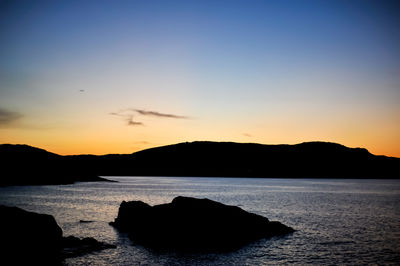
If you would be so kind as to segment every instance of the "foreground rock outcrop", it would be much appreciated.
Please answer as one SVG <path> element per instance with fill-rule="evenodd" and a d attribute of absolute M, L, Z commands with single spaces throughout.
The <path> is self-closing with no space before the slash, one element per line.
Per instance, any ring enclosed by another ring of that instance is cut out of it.
<path fill-rule="evenodd" d="M 293 229 L 279 222 L 270 221 L 266 218 L 259 215 L 247 212 L 236 206 L 230 206 L 207 199 L 200 199 L 185 197 L 175 197 L 171 203 L 152 206 L 140 201 L 122 202 L 119 209 L 118 217 L 110 224 L 121 231 L 129 233 L 129 237 L 135 242 L 154 249 L 164 251 L 170 250 L 188 252 L 217 252 L 232 251 L 258 239 L 284 235 L 293 232 Z"/>
<path fill-rule="evenodd" d="M 11 207 L 0 205 L 0 248 L 2 256 L 2 262 L 6 261 L 12 265 L 31 265 L 35 264 L 42 265 L 56 265 L 60 264 L 64 258 L 77 256 L 107 248 L 112 248 L 116 246 L 103 243 L 91 238 L 80 239 L 72 236 L 67 237 L 63 237 L 63 233 L 53 216 L 31 212 L 15 207 Z"/>
<path fill-rule="evenodd" d="M 53 216 L 44 214 L 40 214 L 26 211 L 16 207 L 0 206 L 0 234 L 2 261 L 8 261 L 12 264 L 20 264 L 26 262 L 43 262 L 47 264 L 51 263 L 55 263 L 60 260 L 60 255 L 62 236 L 62 230 L 56 222 Z"/>

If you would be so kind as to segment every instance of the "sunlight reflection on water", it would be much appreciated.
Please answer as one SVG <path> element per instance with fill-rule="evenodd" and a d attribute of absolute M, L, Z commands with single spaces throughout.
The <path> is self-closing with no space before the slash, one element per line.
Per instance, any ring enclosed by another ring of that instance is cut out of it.
<path fill-rule="evenodd" d="M 72 185 L 25 187 L 8 187 L 0 188 L 0 203 L 17 206 L 29 210 L 53 215 L 64 231 L 64 235 L 89 236 L 117 245 L 116 249 L 106 250 L 66 260 L 66 264 L 75 265 L 85 264 L 100 265 L 109 264 L 118 265 L 195 265 L 228 264 L 232 265 L 295 264 L 366 264 L 375 263 L 396 264 L 400 262 L 400 182 L 395 180 L 271 179 L 239 178 L 151 177 L 110 177 L 120 183 L 80 183 Z M 120 201 L 141 200 L 152 205 L 169 202 L 178 195 L 212 199 L 227 204 L 239 206 L 248 211 L 254 212 L 293 227 L 298 231 L 286 237 L 258 241 L 233 253 L 192 255 L 176 254 L 158 254 L 131 243 L 127 236 L 117 232 L 107 224 L 116 217 Z M 79 220 L 89 220 L 93 223 L 79 223 Z"/>

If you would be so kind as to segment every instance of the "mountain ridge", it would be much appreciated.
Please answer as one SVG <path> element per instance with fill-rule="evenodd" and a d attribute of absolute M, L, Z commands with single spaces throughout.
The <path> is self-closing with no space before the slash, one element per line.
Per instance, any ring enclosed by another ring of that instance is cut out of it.
<path fill-rule="evenodd" d="M 305 178 L 399 178 L 400 158 L 371 154 L 366 148 L 350 148 L 338 143 L 317 141 L 294 144 L 271 144 L 199 141 L 185 142 L 151 148 L 129 154 L 83 155 L 60 155 L 27 145 L 15 144 L 0 144 L 0 159 L 3 163 L 2 171 L 4 176 L 0 180 L 0 185 L 9 185 L 73 183 L 80 181 L 100 181 L 97 176 L 117 176 L 121 175 L 132 176 L 197 176 L 220 177 L 250 177 Z"/>

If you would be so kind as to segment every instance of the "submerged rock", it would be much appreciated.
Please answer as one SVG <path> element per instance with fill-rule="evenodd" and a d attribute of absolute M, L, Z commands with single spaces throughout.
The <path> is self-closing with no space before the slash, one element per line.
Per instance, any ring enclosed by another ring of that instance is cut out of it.
<path fill-rule="evenodd" d="M 2 256 L 2 261 L 7 261 L 12 265 L 29 265 L 38 263 L 38 265 L 56 265 L 61 264 L 63 258 L 82 255 L 89 252 L 96 251 L 107 248 L 113 248 L 115 246 L 99 242 L 92 238 L 87 238 L 81 239 L 74 237 L 62 237 L 63 233 L 53 216 L 31 212 L 15 207 L 11 207 L 0 205 L 0 249 Z"/>
<path fill-rule="evenodd" d="M 64 258 L 69 257 L 73 257 L 83 255 L 92 252 L 110 248 L 116 248 L 116 246 L 114 245 L 109 244 L 97 241 L 96 239 L 89 237 L 88 237 L 81 239 L 74 236 L 69 236 L 67 237 L 63 237 L 62 242 L 63 249 L 62 252 Z"/>
<path fill-rule="evenodd" d="M 158 250 L 170 250 L 188 252 L 221 252 L 235 250 L 253 241 L 264 238 L 283 235 L 293 232 L 293 229 L 278 222 L 273 222 L 262 216 L 247 212 L 237 206 L 230 206 L 207 199 L 200 199 L 185 197 L 175 197 L 171 203 L 152 206 L 140 201 L 122 202 L 119 209 L 118 216 L 111 225 L 122 231 L 129 233 L 129 237 L 136 243 Z"/>

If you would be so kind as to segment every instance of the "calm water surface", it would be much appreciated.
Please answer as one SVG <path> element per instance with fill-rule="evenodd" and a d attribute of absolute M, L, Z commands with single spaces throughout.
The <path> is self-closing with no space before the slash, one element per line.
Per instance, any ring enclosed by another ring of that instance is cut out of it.
<path fill-rule="evenodd" d="M 0 188 L 0 204 L 17 206 L 27 210 L 53 215 L 63 230 L 65 236 L 94 237 L 99 240 L 117 245 L 117 249 L 110 249 L 71 259 L 64 261 L 68 265 L 244 265 L 299 264 L 320 264 L 330 265 L 343 264 L 400 264 L 400 180 L 280 179 L 228 178 L 162 177 L 108 177 L 120 183 L 79 183 L 71 185 L 10 187 Z M 223 254 L 200 254 L 156 253 L 134 244 L 126 236 L 115 231 L 108 223 L 116 217 L 120 201 L 141 200 L 152 205 L 169 202 L 178 195 L 212 199 L 226 204 L 239 206 L 244 209 L 281 222 L 296 229 L 296 233 L 284 237 L 258 241 L 235 252 Z M 79 220 L 89 220 L 93 223 L 79 223 Z"/>

